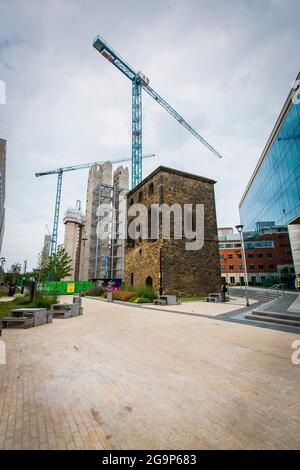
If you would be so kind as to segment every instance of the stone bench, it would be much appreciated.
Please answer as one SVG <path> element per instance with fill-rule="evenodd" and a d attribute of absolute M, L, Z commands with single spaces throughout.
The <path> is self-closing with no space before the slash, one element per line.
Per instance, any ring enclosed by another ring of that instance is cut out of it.
<path fill-rule="evenodd" d="M 33 318 L 31 317 L 23 317 L 19 316 L 21 317 L 6 317 L 2 318 L 1 323 L 3 327 L 3 328 L 14 327 L 19 327 L 23 326 L 24 329 L 28 328 L 33 327 Z"/>
<path fill-rule="evenodd" d="M 42 325 L 47 323 L 47 309 L 45 308 L 24 308 L 20 309 L 15 309 L 11 311 L 11 317 L 17 318 L 24 317 L 32 318 L 34 327 Z"/>
<path fill-rule="evenodd" d="M 209 293 L 208 297 L 206 297 L 206 301 L 209 302 L 220 302 L 220 294 L 218 293 Z"/>
<path fill-rule="evenodd" d="M 50 311 L 53 316 L 53 318 L 61 318 L 65 319 L 77 316 L 83 314 L 83 310 L 79 303 L 63 303 L 61 304 L 53 304 Z"/>
<path fill-rule="evenodd" d="M 155 305 L 177 305 L 181 303 L 176 297 L 176 295 L 161 295 L 159 298 L 154 300 L 153 303 Z"/>

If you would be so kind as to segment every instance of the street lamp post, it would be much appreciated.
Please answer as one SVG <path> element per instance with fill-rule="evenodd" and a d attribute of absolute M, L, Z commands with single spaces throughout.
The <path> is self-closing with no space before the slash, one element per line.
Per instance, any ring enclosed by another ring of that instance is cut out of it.
<path fill-rule="evenodd" d="M 6 260 L 4 257 L 1 257 L 0 260 L 1 265 L 0 269 L 1 271 L 0 275 L 1 279 L 1 282 L 3 282 L 4 278 L 4 267 Z"/>
<path fill-rule="evenodd" d="M 24 260 L 24 264 L 23 277 L 22 281 L 21 294 L 25 293 L 24 292 L 24 286 L 26 273 L 27 267 L 27 260 Z"/>
<path fill-rule="evenodd" d="M 244 268 L 245 284 L 245 289 L 246 305 L 249 306 L 248 291 L 248 279 L 246 261 L 245 248 L 244 244 L 243 231 L 243 225 L 237 225 L 236 228 L 239 233 L 240 237 L 241 244 L 242 248 L 243 264 Z"/>

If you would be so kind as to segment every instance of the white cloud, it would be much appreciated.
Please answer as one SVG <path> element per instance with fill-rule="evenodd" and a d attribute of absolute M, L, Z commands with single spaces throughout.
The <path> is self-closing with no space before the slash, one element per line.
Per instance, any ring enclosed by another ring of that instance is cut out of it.
<path fill-rule="evenodd" d="M 150 84 L 212 144 L 225 156 L 219 161 L 144 93 L 144 151 L 157 153 L 157 157 L 144 162 L 144 176 L 161 163 L 214 178 L 218 181 L 216 188 L 218 221 L 220 225 L 234 225 L 238 219 L 237 204 L 298 70 L 299 18 L 299 2 L 295 0 L 281 2 L 273 0 L 188 1 L 170 0 L 141 1 L 53 0 L 2 0 L 0 4 L 0 78 L 7 84 L 7 105 L 0 107 L 0 137 L 7 138 L 7 218 L 3 252 L 9 263 L 29 258 L 31 268 L 36 264 L 36 256 L 42 245 L 46 222 L 52 226 L 56 176 L 35 178 L 36 171 L 100 159 L 107 159 L 131 154 L 131 82 L 92 48 L 92 40 L 99 33 L 135 68 L 144 72 L 150 79 Z M 78 199 L 85 201 L 86 171 L 64 174 L 62 206 L 61 214 Z M 60 234 L 62 240 L 62 216 Z"/>

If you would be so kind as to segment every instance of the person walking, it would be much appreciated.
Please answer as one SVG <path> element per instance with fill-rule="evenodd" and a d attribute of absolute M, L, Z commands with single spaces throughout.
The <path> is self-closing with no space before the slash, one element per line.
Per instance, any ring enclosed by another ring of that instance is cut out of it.
<path fill-rule="evenodd" d="M 226 302 L 226 294 L 228 291 L 227 287 L 225 283 L 222 283 L 220 293 L 220 298 L 221 302 Z"/>

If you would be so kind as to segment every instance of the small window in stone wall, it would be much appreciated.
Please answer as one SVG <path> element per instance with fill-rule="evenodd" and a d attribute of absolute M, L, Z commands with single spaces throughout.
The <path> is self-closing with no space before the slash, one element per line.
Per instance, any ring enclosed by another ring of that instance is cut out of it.
<path fill-rule="evenodd" d="M 152 182 L 151 182 L 149 186 L 149 192 L 148 190 L 150 196 L 151 193 L 152 195 L 154 191 L 154 186 Z"/>
<path fill-rule="evenodd" d="M 142 255 L 142 249 L 139 249 L 139 254 Z"/>
<path fill-rule="evenodd" d="M 153 281 L 151 276 L 148 276 L 146 279 L 146 286 L 151 287 L 153 286 Z"/>
<path fill-rule="evenodd" d="M 131 198 L 129 205 L 132 206 L 134 202 L 133 198 Z"/>
<path fill-rule="evenodd" d="M 142 202 L 143 198 L 143 194 L 142 191 L 140 191 L 138 197 L 138 201 L 141 202 Z"/>

